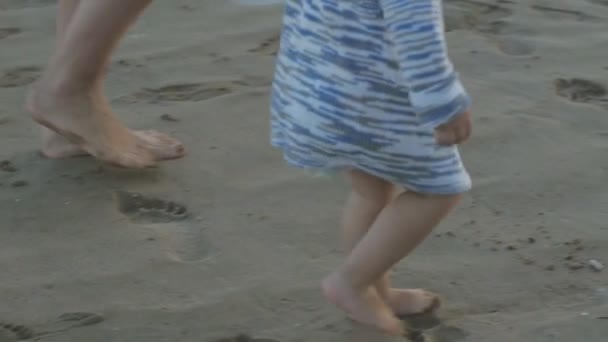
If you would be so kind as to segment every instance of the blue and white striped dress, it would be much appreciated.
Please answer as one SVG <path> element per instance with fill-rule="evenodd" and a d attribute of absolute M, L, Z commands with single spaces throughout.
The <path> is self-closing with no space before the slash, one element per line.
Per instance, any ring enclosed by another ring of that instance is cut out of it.
<path fill-rule="evenodd" d="M 470 100 L 448 57 L 445 43 L 441 0 L 287 0 L 271 100 L 271 143 L 283 151 L 285 159 L 291 164 L 303 168 L 322 170 L 357 169 L 382 178 L 412 191 L 435 194 L 455 194 L 470 190 L 471 180 L 462 163 L 456 146 L 437 146 L 433 130 L 468 108 Z"/>

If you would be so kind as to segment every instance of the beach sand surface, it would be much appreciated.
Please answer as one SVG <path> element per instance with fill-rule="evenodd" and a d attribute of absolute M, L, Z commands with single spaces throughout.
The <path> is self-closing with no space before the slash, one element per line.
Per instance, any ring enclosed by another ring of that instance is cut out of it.
<path fill-rule="evenodd" d="M 187 143 L 189 156 L 146 171 L 117 170 L 87 158 L 48 160 L 38 155 L 38 129 L 21 107 L 25 95 L 44 67 L 53 45 L 55 0 L 0 0 L 0 263 L 0 342 L 24 340 L 107 342 L 245 342 L 398 342 L 353 324 L 320 297 L 319 280 L 342 262 L 338 217 L 348 188 L 338 177 L 313 177 L 284 163 L 280 154 L 269 146 L 268 99 L 280 29 L 282 5 L 244 6 L 227 1 L 156 1 L 127 34 L 108 69 L 107 92 L 117 113 L 131 128 L 167 131 Z M 445 296 L 445 305 L 436 316 L 409 319 L 432 342 L 605 342 L 608 335 L 608 277 L 606 271 L 593 271 L 588 260 L 608 263 L 608 79 L 608 1 L 596 0 L 445 0 L 445 14 L 451 55 L 474 99 L 475 136 L 461 151 L 476 185 L 452 216 L 412 255 L 394 269 L 395 282 L 400 286 L 428 288 Z"/>

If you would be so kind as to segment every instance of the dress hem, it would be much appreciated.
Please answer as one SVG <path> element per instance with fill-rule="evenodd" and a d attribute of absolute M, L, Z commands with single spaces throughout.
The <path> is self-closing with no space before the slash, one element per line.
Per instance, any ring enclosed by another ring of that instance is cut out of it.
<path fill-rule="evenodd" d="M 281 151 L 284 159 L 288 164 L 294 167 L 310 171 L 326 173 L 332 172 L 331 173 L 351 170 L 355 169 L 385 180 L 397 186 L 403 187 L 407 190 L 422 194 L 437 195 L 456 195 L 468 192 L 473 187 L 467 173 L 468 181 L 455 184 L 450 186 L 446 186 L 439 189 L 436 187 L 419 185 L 397 181 L 379 173 L 359 163 L 349 162 L 336 163 L 335 165 L 319 166 L 314 166 L 299 162 L 289 158 L 286 152 L 288 146 L 272 140 L 271 145 Z"/>

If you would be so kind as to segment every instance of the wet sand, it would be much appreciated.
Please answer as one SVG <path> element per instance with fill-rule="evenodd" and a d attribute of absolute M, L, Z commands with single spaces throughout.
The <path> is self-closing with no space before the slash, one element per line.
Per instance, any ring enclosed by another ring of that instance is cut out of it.
<path fill-rule="evenodd" d="M 279 36 L 281 5 L 247 7 L 219 1 L 156 1 L 122 42 L 109 71 L 107 90 L 117 111 L 131 128 L 152 128 L 172 133 L 189 145 L 188 158 L 163 164 L 158 169 L 137 172 L 112 169 L 88 158 L 54 161 L 39 157 L 37 129 L 21 108 L 28 86 L 38 77 L 53 43 L 54 0 L 0 0 L 0 232 L 0 342 L 10 342 L 37 337 L 45 341 L 320 342 L 397 341 L 355 326 L 320 298 L 318 280 L 342 261 L 338 238 L 339 214 L 347 189 L 339 178 L 313 178 L 286 165 L 268 142 L 268 95 Z M 494 1 L 445 0 L 446 19 L 451 55 L 474 99 L 475 137 L 461 150 L 476 186 L 451 218 L 394 272 L 398 285 L 428 288 L 445 296 L 446 304 L 435 319 L 413 320 L 432 342 L 489 341 L 559 341 L 604 342 L 608 333 L 608 282 L 605 270 L 594 269 L 589 260 L 608 263 L 608 96 L 604 87 L 608 86 L 608 2 L 599 0 Z"/>

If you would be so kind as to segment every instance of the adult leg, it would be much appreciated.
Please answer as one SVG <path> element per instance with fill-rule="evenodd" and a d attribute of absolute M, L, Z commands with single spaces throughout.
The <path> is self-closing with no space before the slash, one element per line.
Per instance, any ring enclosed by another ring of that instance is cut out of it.
<path fill-rule="evenodd" d="M 49 158 L 66 158 L 88 154 L 76 144 L 72 143 L 66 138 L 43 126 L 41 127 L 42 145 L 41 150 L 44 155 Z M 55 44 L 57 49 L 63 40 L 69 23 L 79 4 L 80 0 L 58 0 L 58 10 L 56 18 L 56 40 Z"/>
<path fill-rule="evenodd" d="M 152 166 L 156 160 L 177 158 L 184 155 L 184 148 L 179 142 L 163 134 L 154 131 L 132 132 L 122 125 L 112 112 L 102 90 L 102 74 L 116 45 L 126 30 L 151 0 L 133 0 L 129 1 L 113 0 L 82 0 L 77 3 L 66 0 L 61 4 L 65 11 L 60 9 L 60 20 L 58 27 L 62 37 L 45 73 L 28 99 L 27 107 L 32 113 L 36 121 L 60 134 L 83 150 L 97 158 L 119 166 L 137 168 Z M 68 8 L 70 4 L 75 5 L 71 14 Z"/>

